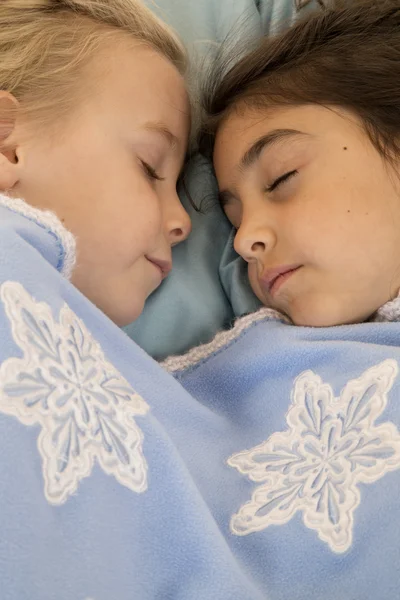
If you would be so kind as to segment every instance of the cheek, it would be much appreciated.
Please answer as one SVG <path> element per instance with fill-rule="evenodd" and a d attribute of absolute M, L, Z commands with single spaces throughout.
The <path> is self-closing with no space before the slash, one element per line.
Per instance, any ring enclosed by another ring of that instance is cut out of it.
<path fill-rule="evenodd" d="M 308 189 L 305 193 L 298 196 L 297 201 L 283 216 L 281 232 L 285 235 L 281 238 L 287 249 L 294 249 L 295 261 L 303 259 L 320 260 L 325 253 L 345 252 L 354 239 L 359 221 L 357 217 L 352 197 L 344 190 L 334 189 L 329 187 Z"/>
<path fill-rule="evenodd" d="M 153 190 L 143 187 L 142 188 L 136 198 L 132 198 L 128 208 L 120 218 L 121 230 L 125 235 L 125 240 L 129 243 L 137 250 L 149 248 L 159 241 L 161 235 L 163 230 L 163 215 L 161 202 Z"/>

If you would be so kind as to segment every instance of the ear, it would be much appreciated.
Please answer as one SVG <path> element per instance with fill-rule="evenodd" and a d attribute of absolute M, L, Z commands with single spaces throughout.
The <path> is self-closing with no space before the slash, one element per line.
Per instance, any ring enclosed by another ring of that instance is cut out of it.
<path fill-rule="evenodd" d="M 10 190 L 18 183 L 19 177 L 18 152 L 14 138 L 17 114 L 19 103 L 10 93 L 4 91 L 0 91 L 0 192 L 4 192 Z"/>

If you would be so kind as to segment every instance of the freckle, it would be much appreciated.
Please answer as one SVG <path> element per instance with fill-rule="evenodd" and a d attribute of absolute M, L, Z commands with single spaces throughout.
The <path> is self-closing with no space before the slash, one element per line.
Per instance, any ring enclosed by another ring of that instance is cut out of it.
<path fill-rule="evenodd" d="M 343 147 L 343 150 L 347 150 L 347 147 Z"/>
<path fill-rule="evenodd" d="M 352 211 L 348 210 L 347 209 L 347 213 L 350 213 Z"/>

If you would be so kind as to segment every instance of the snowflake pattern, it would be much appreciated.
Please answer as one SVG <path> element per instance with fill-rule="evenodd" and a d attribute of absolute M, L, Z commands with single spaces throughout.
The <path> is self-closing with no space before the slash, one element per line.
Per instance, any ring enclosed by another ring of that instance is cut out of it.
<path fill-rule="evenodd" d="M 286 524 L 298 511 L 302 511 L 304 524 L 309 528 L 317 531 L 320 539 L 329 544 L 332 551 L 342 554 L 352 545 L 354 511 L 360 503 L 359 483 L 373 483 L 389 472 L 400 468 L 400 434 L 392 422 L 376 425 L 375 421 L 382 415 L 387 403 L 387 396 L 398 373 L 397 361 L 387 360 L 363 372 L 360 378 L 350 381 L 344 388 L 339 398 L 335 398 L 331 387 L 312 371 L 306 371 L 296 379 L 292 394 L 292 402 L 286 417 L 288 429 L 271 435 L 266 441 L 251 449 L 237 453 L 229 458 L 228 464 L 261 485 L 254 491 L 250 502 L 244 504 L 231 520 L 231 531 L 238 536 L 263 530 L 271 525 Z"/>
<path fill-rule="evenodd" d="M 104 472 L 115 477 L 119 483 L 138 493 L 147 490 L 147 466 L 142 450 L 143 434 L 134 421 L 134 416 L 146 414 L 149 407 L 105 357 L 100 346 L 93 338 L 83 323 L 66 304 L 61 309 L 58 322 L 54 321 L 50 306 L 43 302 L 36 302 L 18 282 L 6 282 L 1 287 L 0 296 L 11 324 L 13 337 L 23 354 L 22 358 L 9 358 L 0 366 L 0 412 L 14 416 L 25 425 L 41 425 L 41 430 L 38 439 L 38 448 L 42 458 L 46 499 L 53 504 L 61 504 L 76 491 L 80 480 L 90 475 L 96 458 Z"/>

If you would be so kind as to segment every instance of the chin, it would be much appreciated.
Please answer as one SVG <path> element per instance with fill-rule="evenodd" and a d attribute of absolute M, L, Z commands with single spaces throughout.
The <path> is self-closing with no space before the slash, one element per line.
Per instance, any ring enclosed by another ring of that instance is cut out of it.
<path fill-rule="evenodd" d="M 118 308 L 120 309 L 116 311 L 114 307 L 113 310 L 102 310 L 118 327 L 124 327 L 130 324 L 140 317 L 143 311 L 144 307 L 144 302 L 140 304 L 141 303 L 136 302 L 136 304 Z"/>
<path fill-rule="evenodd" d="M 369 315 L 360 314 L 355 312 L 351 312 L 337 305 L 332 305 L 332 303 L 324 302 L 324 305 L 319 304 L 314 306 L 313 305 L 302 308 L 301 306 L 295 307 L 289 312 L 289 316 L 295 325 L 307 327 L 316 327 L 321 328 L 360 323 L 365 321 Z"/>
<path fill-rule="evenodd" d="M 319 317 L 314 315 L 308 318 L 303 316 L 301 318 L 291 317 L 291 319 L 296 326 L 311 327 L 320 328 L 338 326 L 346 323 L 340 321 L 336 319 L 331 319 L 326 316 Z"/>

